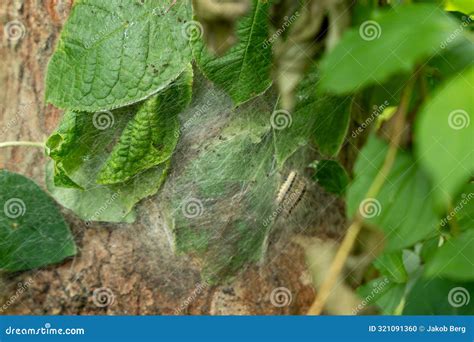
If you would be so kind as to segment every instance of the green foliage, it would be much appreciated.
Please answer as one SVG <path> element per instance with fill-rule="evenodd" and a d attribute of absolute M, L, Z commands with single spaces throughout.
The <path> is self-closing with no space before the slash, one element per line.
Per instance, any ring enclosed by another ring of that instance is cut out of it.
<path fill-rule="evenodd" d="M 290 165 L 298 143 L 289 137 L 294 135 L 276 134 L 272 124 L 272 113 L 277 103 L 276 98 L 271 93 L 251 100 L 237 108 L 233 107 L 231 98 L 198 76 L 193 91 L 194 97 L 190 106 L 181 116 L 187 130 L 201 138 L 190 147 L 193 158 L 178 159 L 180 167 L 167 181 L 159 200 L 167 223 L 175 235 L 175 244 L 178 251 L 195 253 L 204 260 L 204 275 L 207 281 L 220 281 L 236 273 L 249 262 L 260 260 L 266 248 L 265 242 L 275 222 L 282 212 L 275 201 L 282 175 L 286 173 L 286 169 L 275 168 L 274 160 L 276 146 L 281 146 L 281 155 Z M 222 116 L 220 124 L 212 128 L 219 132 L 202 140 L 203 129 L 215 123 L 217 113 Z M 278 131 L 282 133 L 293 128 L 291 126 Z M 303 162 L 297 158 L 299 165 Z M 209 111 L 201 111 L 209 107 Z"/>
<path fill-rule="evenodd" d="M 408 275 L 404 264 L 402 251 L 396 251 L 398 252 L 385 253 L 380 256 L 375 260 L 374 265 L 380 272 L 382 274 L 388 277 L 392 281 L 398 283 L 406 283 L 408 279 Z"/>
<path fill-rule="evenodd" d="M 191 61 L 192 55 L 188 37 L 182 32 L 187 22 L 191 20 L 191 0 L 174 1 L 170 0 L 163 0 L 159 2 L 118 0 L 105 1 L 95 0 L 84 0 L 76 2 L 62 32 L 60 41 L 49 64 L 46 85 L 46 100 L 58 107 L 71 110 L 92 112 L 112 109 L 140 101 L 162 89 L 179 76 Z"/>
<path fill-rule="evenodd" d="M 474 67 L 464 71 L 452 79 L 439 89 L 421 111 L 417 121 L 417 150 L 419 158 L 436 185 L 435 192 L 445 205 L 450 203 L 474 172 L 474 151 L 472 147 L 472 140 L 474 136 L 474 99 L 472 89 L 474 82 Z"/>
<path fill-rule="evenodd" d="M 73 238 L 67 225 L 53 200 L 36 184 L 23 176 L 3 170 L 0 170 L 0 203 L 2 210 L 0 214 L 0 271 L 17 271 L 41 267 L 50 264 L 60 262 L 66 258 L 76 254 L 76 248 Z"/>
<path fill-rule="evenodd" d="M 388 147 L 385 143 L 373 135 L 361 151 L 355 166 L 355 175 L 353 183 L 349 187 L 347 195 L 347 215 L 352 218 L 358 212 L 362 215 L 367 223 L 374 225 L 386 233 L 386 250 L 393 251 L 410 246 L 436 232 L 438 225 L 438 219 L 431 195 L 431 187 L 424 172 L 417 164 L 409 153 L 400 151 L 397 156 L 394 164 L 382 188 L 376 198 L 371 198 L 364 200 L 368 189 L 382 166 L 387 153 Z"/>
<path fill-rule="evenodd" d="M 447 0 L 446 3 L 446 8 L 447 10 L 456 11 L 462 12 L 466 14 L 470 14 L 474 13 L 474 5 L 472 1 L 468 0 Z"/>
<path fill-rule="evenodd" d="M 430 277 L 441 277 L 459 281 L 474 281 L 474 269 L 472 262 L 474 259 L 474 227 L 470 227 L 472 228 L 446 241 L 435 253 L 430 259 L 426 266 L 426 275 Z"/>
<path fill-rule="evenodd" d="M 249 10 L 226 18 L 236 22 L 236 43 L 226 52 L 218 46 L 213 49 L 224 54 L 214 55 L 203 42 L 213 40 L 213 32 L 202 32 L 214 26 L 216 19 L 203 10 L 197 17 L 205 17 L 205 27 L 191 18 L 191 1 L 113 1 L 83 0 L 75 3 L 48 68 L 46 99 L 66 111 L 60 125 L 45 144 L 52 161 L 47 170 L 47 187 L 57 200 L 86 221 L 133 222 L 136 217 L 133 207 L 142 199 L 156 193 L 164 183 L 157 202 L 164 213 L 165 225 L 174 234 L 176 250 L 202 257 L 206 278 L 213 282 L 225 279 L 264 256 L 270 233 L 277 227 L 288 229 L 292 222 L 283 204 L 276 200 L 288 174 L 304 175 L 310 162 L 319 159 L 313 179 L 328 191 L 346 197 L 347 217 L 384 234 L 384 248 L 371 267 L 358 291 L 368 304 L 376 304 L 384 314 L 472 314 L 472 304 L 459 306 L 449 301 L 451 291 L 459 287 L 472 292 L 474 249 L 473 126 L 474 45 L 468 19 L 460 13 L 448 14 L 433 4 L 361 2 L 351 7 L 347 20 L 333 20 L 335 8 L 318 7 L 318 11 L 328 11 L 329 15 L 308 24 L 278 17 L 274 9 L 284 9 L 283 2 L 251 0 Z M 23 199 L 28 211 L 17 219 L 0 218 L 0 233 L 6 237 L 0 245 L 0 261 L 6 270 L 19 270 L 57 262 L 76 252 L 65 225 L 52 203 L 37 187 L 19 176 L 1 172 L 2 200 L 11 195 Z M 446 8 L 467 13 L 473 8 L 465 2 L 452 0 Z M 352 183 L 337 159 L 350 166 L 355 159 Z M 32 218 L 29 209 L 38 205 L 36 198 L 41 198 L 43 211 Z M 69 241 L 64 253 L 55 254 L 58 240 Z M 302 6 L 291 5 L 288 9 L 310 11 L 313 0 Z M 291 62 L 275 60 L 283 48 Z M 204 75 L 191 73 L 190 63 L 194 61 Z M 347 130 L 355 124 L 359 128 L 347 139 Z M 318 215 L 317 203 L 305 217 Z M 41 256 L 31 254 L 39 240 Z M 399 143 L 394 144 L 396 128 L 401 130 Z M 272 86 L 272 71 L 281 80 Z M 183 155 L 176 155 L 175 146 L 183 146 Z M 279 46 L 277 42 L 285 39 L 293 44 Z M 376 189 L 372 198 L 366 198 L 369 189 Z M 351 16 L 353 27 L 345 29 Z M 283 75 L 292 75 L 285 85 Z M 301 18 L 313 18 L 308 11 Z"/>
<path fill-rule="evenodd" d="M 262 93 L 271 85 L 270 70 L 272 63 L 271 44 L 268 43 L 269 27 L 268 18 L 271 1 L 251 0 L 252 6 L 251 10 L 238 21 L 236 31 L 238 42 L 222 56 L 216 56 L 209 52 L 202 39 L 196 40 L 193 47 L 193 53 L 200 68 L 207 77 L 228 92 L 236 106 Z"/>
<path fill-rule="evenodd" d="M 474 311 L 474 301 L 468 299 L 470 294 L 474 292 L 474 283 L 463 283 L 455 282 L 439 278 L 429 279 L 420 278 L 414 285 L 407 297 L 405 307 L 403 313 L 405 315 L 471 315 Z"/>
<path fill-rule="evenodd" d="M 125 182 L 137 174 L 169 160 L 176 146 L 179 136 L 179 123 L 178 114 L 188 105 L 191 98 L 192 70 L 189 70 L 179 77 L 178 80 L 157 95 L 140 104 L 136 114 L 127 124 L 117 144 L 102 169 L 98 177 L 98 184 L 115 184 Z"/>
<path fill-rule="evenodd" d="M 369 85 L 375 84 L 379 85 L 385 83 L 389 77 L 401 72 L 407 73 L 413 70 L 416 64 L 441 50 L 441 43 L 448 40 L 450 36 L 459 26 L 457 22 L 444 13 L 436 6 L 425 4 L 399 6 L 396 10 L 388 10 L 378 13 L 369 21 L 364 22 L 360 26 L 347 31 L 341 41 L 330 54 L 323 59 L 321 67 L 323 75 L 320 86 L 329 91 L 336 93 L 344 93 L 353 92 Z M 461 39 L 462 35 L 457 35 L 452 41 Z M 429 18 L 429 20 L 420 20 L 420 18 Z"/>
<path fill-rule="evenodd" d="M 296 96 L 299 100 L 292 112 L 281 110 L 275 110 L 271 118 L 271 121 L 275 138 L 276 159 L 279 166 L 281 167 L 289 156 L 295 152 L 299 147 L 307 145 L 309 139 L 314 140 L 323 154 L 331 156 L 338 154 L 346 135 L 350 118 L 350 110 L 349 112 L 350 100 L 348 97 L 339 97 L 327 95 L 314 91 L 314 86 L 319 80 L 319 70 L 315 64 L 308 71 L 297 89 Z"/>
<path fill-rule="evenodd" d="M 385 315 L 391 315 L 396 314 L 398 308 L 403 299 L 405 292 L 405 284 L 399 284 L 391 281 L 386 277 L 381 277 L 370 281 L 359 288 L 357 292 L 362 299 L 362 304 L 369 305 L 375 304 L 381 308 L 381 313 Z"/>
<path fill-rule="evenodd" d="M 316 170 L 313 178 L 327 191 L 339 195 L 343 195 L 346 189 L 349 182 L 349 178 L 345 170 L 338 162 L 331 160 L 322 160 L 313 164 Z"/>

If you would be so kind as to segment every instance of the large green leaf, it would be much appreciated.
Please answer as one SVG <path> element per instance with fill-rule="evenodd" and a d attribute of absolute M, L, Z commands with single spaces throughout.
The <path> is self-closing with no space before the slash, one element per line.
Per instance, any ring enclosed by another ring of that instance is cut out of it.
<path fill-rule="evenodd" d="M 444 205 L 449 204 L 472 175 L 474 168 L 474 151 L 473 147 L 474 127 L 474 68 L 470 68 L 452 79 L 435 94 L 425 106 L 418 117 L 416 132 L 416 148 L 421 162 L 433 180 L 437 197 Z"/>
<path fill-rule="evenodd" d="M 216 56 L 211 54 L 201 39 L 195 40 L 193 48 L 193 53 L 200 68 L 208 78 L 224 89 L 231 96 L 236 106 L 264 92 L 271 85 L 270 70 L 272 62 L 271 46 L 265 46 L 269 33 L 269 9 L 271 5 L 271 1 L 251 0 L 252 5 L 248 14 L 239 19 L 236 29 L 239 41 L 228 51 L 222 56 Z"/>
<path fill-rule="evenodd" d="M 48 67 L 46 97 L 47 101 L 61 108 L 91 112 L 115 108 L 137 102 L 155 93 L 166 86 L 180 75 L 192 59 L 192 55 L 188 37 L 184 34 L 184 30 L 191 17 L 191 0 L 162 0 L 158 2 L 151 0 L 136 1 L 124 0 L 82 0 L 75 3 L 70 16 L 63 29 L 59 43 Z"/>
<path fill-rule="evenodd" d="M 0 271 L 17 271 L 35 268 L 59 262 L 68 257 L 76 254 L 76 248 L 73 238 L 67 225 L 53 200 L 37 185 L 26 177 L 3 170 L 0 170 L 0 204 L 1 208 L 0 215 Z"/>
<path fill-rule="evenodd" d="M 428 279 L 420 278 L 415 284 L 407 297 L 405 307 L 403 313 L 405 315 L 472 315 L 474 312 L 474 302 L 471 297 L 474 292 L 474 283 L 460 283 L 438 278 L 434 279 Z"/>
<path fill-rule="evenodd" d="M 129 121 L 112 153 L 102 169 L 98 177 L 98 182 L 102 184 L 114 184 L 124 182 L 141 172 L 168 160 L 173 152 L 179 137 L 179 122 L 178 115 L 189 103 L 191 96 L 192 72 L 190 71 L 185 73 L 167 88 L 156 96 L 144 102 L 139 108 L 133 119 Z"/>
<path fill-rule="evenodd" d="M 320 84 L 322 88 L 335 93 L 343 93 L 352 92 L 371 84 L 382 84 L 387 81 L 389 77 L 401 72 L 409 72 L 414 69 L 416 63 L 420 62 L 441 50 L 441 45 L 447 41 L 454 44 L 456 40 L 461 39 L 462 34 L 452 35 L 461 25 L 437 7 L 427 4 L 411 4 L 413 5 L 402 6 L 380 13 L 373 18 L 346 32 L 339 44 L 323 59 L 321 66 L 323 75 Z"/>
<path fill-rule="evenodd" d="M 347 213 L 350 218 L 358 211 L 365 217 L 366 222 L 377 226 L 385 233 L 387 240 L 386 250 L 395 250 L 409 246 L 435 232 L 439 224 L 438 218 L 434 210 L 434 205 L 431 195 L 431 186 L 425 174 L 407 152 L 399 151 L 394 164 L 379 193 L 375 198 L 365 199 L 366 193 L 382 166 L 388 149 L 388 145 L 372 135 L 357 159 L 355 167 L 355 179 L 348 189 L 347 202 Z"/>
<path fill-rule="evenodd" d="M 426 275 L 430 277 L 441 277 L 459 281 L 474 281 L 474 229 L 470 229 L 461 233 L 459 236 L 449 239 L 439 248 L 428 262 L 426 266 Z"/>

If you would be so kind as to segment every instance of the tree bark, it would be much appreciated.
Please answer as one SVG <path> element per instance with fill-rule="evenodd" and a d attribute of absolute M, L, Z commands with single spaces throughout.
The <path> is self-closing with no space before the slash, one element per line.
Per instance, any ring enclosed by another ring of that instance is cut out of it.
<path fill-rule="evenodd" d="M 138 222 L 130 225 L 98 223 L 88 226 L 63 208 L 79 249 L 78 255 L 58 265 L 4 276 L 0 287 L 0 309 L 4 303 L 8 307 L 3 313 L 14 314 L 272 314 L 303 314 L 314 300 L 314 292 L 307 274 L 303 250 L 289 239 L 282 239 L 271 245 L 264 266 L 250 266 L 229 283 L 218 286 L 209 286 L 200 283 L 199 262 L 186 255 L 176 256 L 171 252 L 160 224 L 160 217 L 151 199 L 140 203 Z M 68 15 L 72 5 L 72 0 L 4 0 L 0 8 L 0 23 L 3 33 L 0 48 L 0 141 L 20 140 L 43 141 L 55 128 L 62 114 L 60 110 L 44 103 L 44 85 L 47 63 L 54 49 L 61 27 Z M 0 150 L 0 167 L 31 177 L 44 188 L 44 171 L 47 158 L 39 148 L 15 147 Z M 274 305 L 270 299 L 272 291 L 282 287 L 288 288 L 291 299 L 285 306 Z M 13 21 L 25 30 L 18 38 L 15 32 L 7 32 Z M 100 299 L 100 290 L 106 296 Z"/>

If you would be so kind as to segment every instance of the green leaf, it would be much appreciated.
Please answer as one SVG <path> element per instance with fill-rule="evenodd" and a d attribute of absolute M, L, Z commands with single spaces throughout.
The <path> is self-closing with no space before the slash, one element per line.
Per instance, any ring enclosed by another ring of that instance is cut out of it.
<path fill-rule="evenodd" d="M 435 70 L 428 69 L 429 76 L 436 81 L 436 85 L 456 74 L 473 65 L 474 63 L 473 57 L 474 55 L 474 42 L 466 38 L 453 45 L 447 45 L 447 48 L 441 53 L 429 60 L 428 66 Z"/>
<path fill-rule="evenodd" d="M 428 279 L 420 278 L 411 290 L 407 297 L 403 315 L 472 315 L 474 312 L 474 301 L 470 298 L 474 290 L 474 283 L 460 283 L 438 278 L 434 279 Z"/>
<path fill-rule="evenodd" d="M 315 111 L 313 114 L 316 120 L 316 124 L 314 138 L 322 154 L 329 156 L 334 156 L 338 154 L 341 148 L 348 130 L 350 119 L 350 109 L 351 99 L 348 97 L 339 97 L 331 96 L 326 94 L 320 93 L 317 105 L 314 109 Z"/>
<path fill-rule="evenodd" d="M 326 155 L 334 155 L 338 153 L 345 137 L 349 123 L 350 113 L 349 109 L 350 101 L 349 97 L 337 97 L 315 92 L 314 85 L 319 81 L 319 72 L 316 65 L 312 65 L 306 76 L 302 80 L 297 90 L 296 97 L 298 100 L 294 109 L 291 113 L 285 110 L 280 109 L 273 112 L 270 119 L 273 130 L 276 153 L 277 164 L 280 169 L 286 160 L 297 150 L 301 147 L 307 145 L 313 137 L 318 145 L 321 152 Z"/>
<path fill-rule="evenodd" d="M 141 172 L 166 161 L 171 157 L 179 137 L 179 123 L 178 114 L 188 105 L 191 98 L 192 70 L 190 69 L 168 87 L 157 95 L 142 103 L 133 119 L 129 121 L 116 146 L 98 176 L 98 184 L 114 184 L 124 182 Z"/>
<path fill-rule="evenodd" d="M 106 156 L 102 153 L 95 157 L 84 156 L 87 160 L 76 170 L 71 174 L 71 178 L 81 185 L 82 189 L 66 188 L 55 185 L 53 180 L 54 174 L 54 167 L 53 163 L 49 163 L 46 170 L 46 181 L 48 189 L 53 197 L 63 206 L 71 210 L 80 218 L 88 222 L 96 221 L 111 222 L 122 222 L 131 223 L 135 221 L 136 217 L 133 207 L 141 200 L 156 193 L 163 183 L 170 164 L 166 163 L 161 164 L 135 176 L 128 181 L 117 185 L 98 185 L 94 180 L 100 169 Z"/>
<path fill-rule="evenodd" d="M 0 204 L 1 208 L 0 215 L 0 271 L 18 271 L 31 269 L 59 262 L 68 257 L 76 254 L 76 247 L 69 228 L 53 200 L 37 185 L 26 177 L 0 169 Z"/>
<path fill-rule="evenodd" d="M 458 11 L 467 14 L 472 14 L 474 11 L 474 5 L 472 1 L 470 0 L 447 0 L 446 2 L 445 9 L 449 11 Z"/>
<path fill-rule="evenodd" d="M 404 265 L 402 251 L 396 251 L 398 252 L 385 253 L 380 256 L 374 261 L 374 265 L 382 274 L 386 276 L 392 281 L 399 283 L 403 283 L 407 282 L 408 278 L 407 272 Z"/>
<path fill-rule="evenodd" d="M 192 55 L 189 40 L 183 31 L 191 17 L 191 4 L 189 0 L 180 1 L 164 0 L 159 2 L 148 0 L 140 1 L 118 0 L 105 1 L 95 0 L 76 1 L 64 27 L 54 55 L 49 64 L 46 85 L 46 100 L 58 107 L 72 110 L 92 112 L 116 108 L 140 101 L 162 89 L 179 76 L 191 61 Z"/>
<path fill-rule="evenodd" d="M 331 160 L 323 160 L 316 162 L 316 171 L 314 175 L 314 180 L 318 182 L 326 191 L 340 195 L 344 194 L 346 189 L 349 182 L 349 178 L 345 170 L 338 162 Z"/>
<path fill-rule="evenodd" d="M 358 288 L 357 291 L 362 300 L 361 309 L 368 305 L 377 305 L 381 310 L 381 314 L 386 315 L 391 315 L 396 314 L 397 309 L 403 301 L 406 285 L 393 282 L 386 277 L 380 277 L 369 282 Z"/>
<path fill-rule="evenodd" d="M 451 227 L 452 230 L 461 230 L 461 231 L 474 228 L 474 182 L 466 185 L 459 196 L 455 200 L 453 205 L 446 214 L 441 221 L 441 226 L 447 229 Z"/>
<path fill-rule="evenodd" d="M 452 79 L 435 94 L 425 106 L 417 118 L 416 129 L 416 149 L 422 164 L 431 177 L 433 181 L 438 203 L 449 204 L 472 175 L 474 168 L 474 149 L 472 149 L 472 138 L 474 134 L 474 99 L 473 95 L 474 73 L 474 68 L 470 68 Z"/>
<path fill-rule="evenodd" d="M 431 195 L 431 187 L 424 172 L 407 152 L 399 151 L 393 166 L 382 188 L 376 198 L 368 199 L 364 202 L 367 191 L 378 173 L 383 164 L 388 149 L 388 145 L 372 135 L 358 156 L 355 167 L 355 179 L 348 189 L 347 200 L 347 213 L 350 218 L 359 210 L 367 223 L 375 225 L 385 233 L 387 241 L 386 246 L 387 251 L 392 251 L 410 246 L 436 231 L 438 224 L 438 218 L 433 208 L 434 204 Z"/>
<path fill-rule="evenodd" d="M 387 81 L 389 77 L 401 72 L 409 72 L 413 70 L 416 64 L 437 53 L 441 50 L 441 45 L 446 41 L 454 42 L 461 38 L 462 34 L 457 35 L 453 38 L 449 38 L 459 26 L 458 22 L 435 6 L 426 4 L 412 4 L 383 12 L 377 16 L 346 32 L 339 44 L 323 60 L 321 66 L 322 71 L 321 88 L 334 93 L 343 93 L 354 92 L 371 84 L 382 84 Z M 430 18 L 424 21 L 419 18 Z"/>
<path fill-rule="evenodd" d="M 474 229 L 474 183 L 469 183 L 463 190 L 463 191 L 457 200 L 454 209 L 454 213 L 456 216 L 457 222 L 461 230 Z"/>
<path fill-rule="evenodd" d="M 271 85 L 270 70 L 272 62 L 271 46 L 266 46 L 269 33 L 269 9 L 272 1 L 252 0 L 250 12 L 238 20 L 236 30 L 238 42 L 222 56 L 215 56 L 210 53 L 201 39 L 195 40 L 193 47 L 193 53 L 200 68 L 207 77 L 225 90 L 231 96 L 236 106 L 262 93 Z"/>
<path fill-rule="evenodd" d="M 430 277 L 441 277 L 451 279 L 457 281 L 470 281 L 474 280 L 474 269 L 473 265 L 474 257 L 474 229 L 469 229 L 469 230 L 462 232 L 459 236 L 449 239 L 441 246 L 427 263 L 426 268 L 426 275 Z"/>
<path fill-rule="evenodd" d="M 179 137 L 179 129 L 178 114 L 189 100 L 191 91 L 191 71 L 188 70 L 167 88 L 144 102 L 112 111 L 106 111 L 93 114 L 67 111 L 57 131 L 53 133 L 46 144 L 56 165 L 48 167 L 47 182 L 49 190 L 59 203 L 72 210 L 81 218 L 88 221 L 132 222 L 136 219 L 132 209 L 138 201 L 157 192 L 164 180 L 169 166 L 169 160 Z M 134 131 L 138 117 L 150 119 L 142 130 Z M 127 139 L 139 137 L 142 133 L 151 134 L 153 140 L 145 139 L 133 141 L 130 145 L 126 145 Z M 67 179 L 76 186 L 65 189 L 63 179 Z M 120 154 L 124 150 L 128 153 L 122 160 Z M 97 184 L 98 177 L 106 184 Z M 151 121 L 155 129 L 150 132 Z M 121 167 L 114 165 L 119 162 L 123 162 Z M 141 141 L 147 147 L 142 148 Z M 116 166 L 116 174 L 112 173 Z"/>

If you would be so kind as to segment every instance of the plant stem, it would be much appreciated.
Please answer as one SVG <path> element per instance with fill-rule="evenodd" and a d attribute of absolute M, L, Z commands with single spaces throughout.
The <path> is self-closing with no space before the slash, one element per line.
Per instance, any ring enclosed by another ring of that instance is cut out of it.
<path fill-rule="evenodd" d="M 321 285 L 316 298 L 309 310 L 307 315 L 320 315 L 329 296 L 347 260 L 360 232 L 364 222 L 364 219 L 358 211 L 349 227 L 332 263 L 325 279 Z M 396 113 L 394 115 L 395 123 L 390 141 L 389 148 L 382 167 L 376 176 L 365 196 L 365 199 L 374 198 L 377 196 L 389 174 L 395 160 L 402 136 L 409 103 L 414 82 L 410 80 L 410 83 L 406 86 Z"/>
<path fill-rule="evenodd" d="M 45 146 L 46 145 L 42 142 L 38 142 L 22 141 L 7 141 L 9 142 L 4 142 L 0 143 L 0 148 L 11 147 L 19 146 L 34 147 L 44 148 Z"/>

